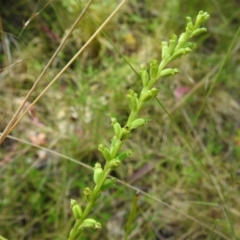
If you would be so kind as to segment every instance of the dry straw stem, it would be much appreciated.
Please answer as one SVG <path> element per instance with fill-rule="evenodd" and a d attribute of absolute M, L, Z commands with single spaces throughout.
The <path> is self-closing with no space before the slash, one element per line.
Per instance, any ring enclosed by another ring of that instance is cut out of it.
<path fill-rule="evenodd" d="M 39 83 L 52 63 L 56 57 L 75 28 L 80 21 L 83 17 L 93 1 L 94 0 L 90 0 L 85 7 L 74 23 L 69 31 L 63 39 L 59 46 L 39 76 L 26 96 L 24 100 L 17 110 L 12 118 L 1 135 L 0 138 L 0 146 L 6 137 L 18 123 L 29 110 L 36 102 L 47 90 L 47 89 L 42 92 L 39 96 L 19 118 L 18 117 L 20 113 L 28 99 L 36 88 Z M 50 86 L 53 84 L 49 83 L 51 84 Z"/>
<path fill-rule="evenodd" d="M 191 220 L 198 224 L 204 228 L 215 233 L 221 237 L 226 240 L 231 240 L 229 237 L 215 229 L 211 226 L 192 216 L 167 203 L 152 195 L 136 187 L 121 180 L 117 179 L 117 182 L 127 188 L 131 189 L 136 192 L 137 192 L 141 195 L 146 197 L 164 206 L 181 215 L 186 218 Z M 50 153 L 54 155 L 70 161 L 82 166 L 92 171 L 94 170 L 92 167 L 79 161 L 75 159 L 47 148 L 32 143 L 28 141 L 17 138 L 9 135 L 7 137 L 13 140 L 32 146 Z M 25 174 L 21 176 L 24 177 L 26 173 Z M 111 177 L 113 176 L 108 176 Z"/>

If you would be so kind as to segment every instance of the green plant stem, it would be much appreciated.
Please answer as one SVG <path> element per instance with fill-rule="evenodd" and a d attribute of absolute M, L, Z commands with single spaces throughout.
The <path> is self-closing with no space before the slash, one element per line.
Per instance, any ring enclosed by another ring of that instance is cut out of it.
<path fill-rule="evenodd" d="M 88 216 L 94 205 L 99 196 L 104 182 L 110 174 L 111 170 L 108 165 L 107 161 L 104 167 L 103 173 L 97 184 L 94 189 L 91 195 L 91 200 L 87 205 L 82 215 L 81 219 L 77 220 L 76 221 L 73 227 L 68 240 L 73 240 L 80 234 L 81 228 L 79 230 L 79 228 L 83 222 Z M 137 118 L 138 112 L 141 110 L 143 103 L 140 96 L 140 100 L 137 109 L 137 111 L 132 111 L 129 116 L 127 121 L 127 125 L 131 125 L 131 123 Z M 119 140 L 117 144 L 115 146 L 112 154 L 113 158 L 114 159 L 117 155 L 123 144 L 125 142 L 127 138 L 121 141 Z M 142 91 L 141 95 L 142 97 L 143 93 Z"/>
<path fill-rule="evenodd" d="M 70 234 L 69 240 L 73 240 L 80 234 L 82 229 L 80 228 L 79 228 L 83 222 L 88 216 L 94 205 L 100 194 L 102 186 L 103 186 L 104 182 L 110 174 L 111 170 L 108 165 L 107 161 L 104 167 L 103 173 L 97 184 L 94 189 L 91 195 L 91 200 L 87 205 L 82 215 L 81 219 L 77 220 L 76 221 L 72 230 Z M 131 126 L 132 122 L 137 118 L 138 114 L 142 108 L 142 107 L 144 103 L 143 98 L 144 94 L 148 89 L 149 91 L 154 84 L 155 84 L 158 79 L 158 77 L 150 79 L 150 80 L 146 88 L 141 91 L 138 105 L 136 111 L 131 111 L 126 124 L 127 126 Z M 114 147 L 112 154 L 113 159 L 116 157 L 120 150 L 123 144 L 126 140 L 128 138 L 121 140 L 118 141 L 118 142 Z M 162 60 L 159 66 L 161 66 L 159 75 L 161 72 L 168 63 L 169 61 L 165 60 L 165 61 Z"/>
<path fill-rule="evenodd" d="M 106 161 L 103 170 L 100 164 L 100 169 L 99 179 L 95 180 L 96 185 L 88 197 L 89 202 L 88 203 L 79 219 L 77 219 L 71 232 L 68 240 L 73 240 L 81 234 L 84 226 L 84 222 L 92 209 L 102 190 L 105 181 L 109 175 L 112 169 L 119 167 L 121 163 L 118 158 L 119 152 L 123 144 L 129 136 L 132 129 L 142 126 L 142 119 L 138 119 L 138 114 L 146 101 L 156 96 L 157 92 L 153 87 L 160 77 L 172 75 L 178 72 L 178 70 L 170 68 L 164 70 L 167 64 L 175 59 L 192 51 L 194 47 L 193 43 L 187 41 L 195 34 L 206 30 L 198 29 L 200 24 L 206 20 L 209 16 L 206 12 L 200 11 L 194 26 L 190 18 L 187 18 L 188 22 L 186 32 L 180 35 L 178 42 L 177 40 L 177 36 L 172 36 L 170 43 L 162 42 L 163 49 L 162 52 L 162 59 L 159 65 L 155 59 L 150 65 L 150 75 L 143 68 L 142 75 L 143 87 L 138 98 L 136 93 L 133 91 L 128 95 L 129 99 L 130 114 L 125 126 L 121 128 L 120 124 L 117 122 L 118 125 L 114 125 L 114 120 L 113 122 L 115 134 L 110 150 L 105 147 L 103 150 L 103 155 Z M 97 176 L 98 172 L 96 171 L 94 176 Z M 185 43 L 189 43 L 186 47 Z M 99 171 L 99 168 L 95 169 Z"/>

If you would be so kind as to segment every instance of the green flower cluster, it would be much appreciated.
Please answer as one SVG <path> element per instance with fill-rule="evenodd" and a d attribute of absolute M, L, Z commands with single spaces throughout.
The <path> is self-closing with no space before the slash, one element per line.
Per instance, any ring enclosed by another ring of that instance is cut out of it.
<path fill-rule="evenodd" d="M 139 94 L 132 90 L 129 90 L 127 97 L 130 114 L 125 126 L 121 126 L 115 117 L 111 119 L 114 134 L 109 148 L 100 143 L 98 150 L 99 150 L 106 162 L 103 168 L 100 163 L 96 163 L 94 168 L 93 179 L 95 186 L 93 189 L 87 187 L 83 190 L 88 203 L 83 212 L 79 204 L 74 200 L 71 201 L 71 207 L 76 221 L 74 227 L 70 233 L 69 240 L 76 239 L 84 228 L 90 228 L 97 229 L 101 228 L 101 224 L 92 218 L 87 218 L 97 199 L 100 196 L 101 192 L 110 188 L 115 184 L 116 180 L 108 177 L 111 171 L 112 170 L 118 168 L 127 158 L 131 156 L 131 150 L 121 152 L 120 150 L 123 144 L 130 134 L 132 130 L 144 126 L 148 121 L 147 119 L 141 118 L 138 115 L 144 104 L 148 101 L 157 96 L 158 90 L 153 87 L 159 78 L 174 75 L 180 71 L 176 68 L 165 68 L 166 65 L 178 58 L 189 53 L 196 48 L 196 43 L 188 41 L 192 38 L 207 31 L 206 28 L 201 27 L 201 24 L 205 22 L 209 17 L 208 13 L 200 11 L 197 16 L 195 23 L 193 23 L 191 18 L 187 16 L 187 24 L 185 32 L 178 37 L 173 34 L 168 42 L 162 42 L 162 59 L 159 63 L 157 60 L 152 60 L 150 64 L 149 71 L 144 67 L 141 68 L 140 73 L 142 84 L 142 90 Z"/>

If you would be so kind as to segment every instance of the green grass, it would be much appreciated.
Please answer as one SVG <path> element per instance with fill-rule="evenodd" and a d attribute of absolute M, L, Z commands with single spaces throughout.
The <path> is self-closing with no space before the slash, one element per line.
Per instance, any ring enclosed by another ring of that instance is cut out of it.
<path fill-rule="evenodd" d="M 140 191 L 136 220 L 133 224 L 129 239 L 239 239 L 239 159 L 240 155 L 239 126 L 239 38 L 238 31 L 240 10 L 238 2 L 214 1 L 200 1 L 194 0 L 187 4 L 183 1 L 162 1 L 160 6 L 153 1 L 138 2 L 132 1 L 124 6 L 104 30 L 114 44 L 138 72 L 140 64 L 148 64 L 150 60 L 161 56 L 161 41 L 168 40 L 172 33 L 180 34 L 185 26 L 184 16 L 195 16 L 200 9 L 210 12 L 211 17 L 206 25 L 208 32 L 198 40 L 198 49 L 193 53 L 176 61 L 173 65 L 178 67 L 181 71 L 178 75 L 161 80 L 157 85 L 160 90 L 157 101 L 148 102 L 142 112 L 143 117 L 151 117 L 151 121 L 143 128 L 134 131 L 124 148 L 133 150 L 133 155 L 123 166 L 111 174 L 116 178 L 128 182 L 131 186 L 119 183 L 111 190 L 104 193 L 98 201 L 91 215 L 101 222 L 103 229 L 98 231 L 86 230 L 81 239 L 123 239 L 123 235 L 137 187 Z M 18 139 L 6 139 L 0 148 L 0 235 L 8 239 L 66 239 L 74 222 L 70 207 L 70 199 L 75 198 L 82 206 L 86 204 L 82 191 L 87 186 L 92 186 L 92 171 L 81 165 L 83 163 L 93 167 L 96 161 L 102 162 L 101 155 L 97 149 L 99 143 L 108 144 L 112 136 L 110 117 L 117 117 L 122 124 L 126 121 L 128 114 L 126 94 L 129 88 L 140 89 L 139 79 L 126 62 L 101 33 L 94 41 L 39 101 L 32 110 L 32 116 L 26 116 L 10 134 Z M 11 43 L 10 58 L 2 54 L 0 78 L 0 130 L 3 130 L 47 62 L 86 2 L 82 1 L 72 14 L 63 6 L 54 2 L 43 8 L 45 1 L 35 8 L 40 14 L 34 15 L 34 3 L 21 0 L 20 4 L 25 10 L 22 16 L 16 3 L 3 9 L 2 23 L 7 37 L 13 36 L 15 43 Z M 65 65 L 97 28 L 89 17 L 85 16 L 29 100 L 32 101 Z M 99 25 L 111 13 L 116 5 L 110 0 L 107 7 L 102 3 L 93 3 L 89 12 Z M 182 104 L 174 98 L 174 91 L 183 85 L 192 88 L 181 100 Z M 42 149 L 31 145 L 41 139 L 38 134 L 43 134 Z M 28 26 L 24 29 L 22 22 L 26 21 L 30 16 L 35 16 Z M 229 56 L 221 69 L 220 67 L 229 50 Z M 232 51 L 230 47 L 235 36 L 236 40 Z M 21 62 L 10 68 L 10 64 Z M 21 20 L 16 23 L 17 15 Z M 170 119 L 165 110 L 170 114 Z"/>

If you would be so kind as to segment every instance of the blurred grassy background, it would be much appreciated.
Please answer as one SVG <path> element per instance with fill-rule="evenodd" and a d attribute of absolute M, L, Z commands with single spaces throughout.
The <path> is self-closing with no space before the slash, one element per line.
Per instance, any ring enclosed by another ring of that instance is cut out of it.
<path fill-rule="evenodd" d="M 120 169 L 113 173 L 114 176 L 131 184 L 198 220 L 194 221 L 158 202 L 140 195 L 137 216 L 129 239 L 198 239 L 240 239 L 240 205 L 239 201 L 240 147 L 240 50 L 240 36 L 237 34 L 237 41 L 224 66 L 220 67 L 237 32 L 240 22 L 240 1 L 209 0 L 178 1 L 172 0 L 151 1 L 147 0 L 131 0 L 123 7 L 104 30 L 114 44 L 138 72 L 140 64 L 147 65 L 152 58 L 161 59 L 161 41 L 168 40 L 172 33 L 179 34 L 184 30 L 186 16 L 195 17 L 199 10 L 207 11 L 211 16 L 206 25 L 208 33 L 197 39 L 199 47 L 195 52 L 174 62 L 173 66 L 179 67 L 181 73 L 173 77 L 160 80 L 158 84 L 160 103 L 153 101 L 144 108 L 141 115 L 152 118 L 148 125 L 134 132 L 124 148 L 133 150 L 133 155 Z M 128 88 L 136 90 L 140 89 L 141 83 L 133 71 L 105 37 L 101 33 L 94 41 L 33 108 L 28 116 L 24 118 L 11 134 L 20 140 L 6 139 L 0 148 L 0 234 L 8 239 L 30 240 L 45 239 L 66 239 L 74 221 L 69 204 L 71 198 L 77 199 L 84 207 L 86 203 L 81 191 L 87 186 L 92 186 L 92 172 L 79 165 L 77 161 L 93 166 L 96 161 L 104 162 L 97 150 L 99 142 L 108 144 L 113 134 L 110 122 L 110 117 L 116 117 L 123 125 L 128 115 L 126 96 Z M 38 76 L 85 5 L 87 1 L 50 1 L 42 0 L 37 3 L 31 0 L 9 1 L 0 0 L 1 10 L 0 75 L 0 131 L 2 131 Z M 112 190 L 102 195 L 92 215 L 104 225 L 101 231 L 86 230 L 82 239 L 123 239 L 123 233 L 135 192 L 127 187 L 117 184 Z M 66 44 L 29 100 L 28 104 L 34 99 L 89 38 L 97 28 L 91 19 L 101 24 L 117 5 L 117 1 L 95 1 Z M 75 163 L 48 151 L 50 149 L 77 160 Z M 36 148 L 31 144 L 42 145 L 44 149 Z M 161 104 L 171 115 L 172 121 L 167 115 Z M 209 229 L 205 228 L 201 223 L 209 225 Z M 20 142 L 24 139 L 30 143 Z"/>

